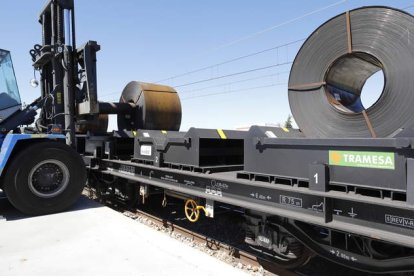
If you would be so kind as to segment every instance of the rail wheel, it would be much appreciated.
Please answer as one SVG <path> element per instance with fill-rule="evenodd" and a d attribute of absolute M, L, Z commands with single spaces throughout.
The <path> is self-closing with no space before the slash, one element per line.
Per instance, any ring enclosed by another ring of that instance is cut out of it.
<path fill-rule="evenodd" d="M 285 229 L 283 225 L 284 221 L 277 217 L 265 217 L 262 213 L 258 213 L 253 211 L 248 211 L 244 214 L 245 220 L 244 226 L 245 234 L 245 243 L 253 250 L 257 252 L 257 255 L 268 268 L 277 267 L 287 269 L 296 269 L 305 265 L 314 257 L 314 253 L 307 248 L 304 244 L 297 239 Z"/>
<path fill-rule="evenodd" d="M 306 247 L 301 243 L 295 240 L 290 242 L 289 244 L 285 244 L 287 250 L 282 254 L 278 254 L 274 256 L 272 260 L 280 267 L 287 269 L 294 269 L 302 267 L 306 265 L 315 255 Z M 286 243 L 284 240 L 282 243 Z"/>
<path fill-rule="evenodd" d="M 49 142 L 41 142 L 30 146 L 19 152 L 13 159 L 9 165 L 5 173 L 4 184 L 4 190 L 10 202 L 19 210 L 26 214 L 33 215 L 40 215 L 62 211 L 66 209 L 75 202 L 83 189 L 86 179 L 86 170 L 82 159 L 73 149 L 62 143 Z"/>
<path fill-rule="evenodd" d="M 259 257 L 261 265 L 267 269 L 272 270 L 272 267 L 287 269 L 296 269 L 304 266 L 315 256 L 312 252 L 300 242 L 291 240 L 282 240 L 280 246 L 281 250 L 277 254 L 275 251 L 262 248 L 255 245 L 250 245 L 251 249 L 257 252 L 257 256 Z"/>

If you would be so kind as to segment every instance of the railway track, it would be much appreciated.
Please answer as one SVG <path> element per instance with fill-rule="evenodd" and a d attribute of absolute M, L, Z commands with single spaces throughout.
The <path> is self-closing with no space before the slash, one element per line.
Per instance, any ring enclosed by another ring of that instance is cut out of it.
<path fill-rule="evenodd" d="M 191 241 L 191 245 L 197 244 L 200 246 L 205 247 L 211 255 L 217 255 L 221 256 L 221 260 L 225 256 L 231 259 L 232 263 L 236 263 L 239 268 L 243 268 L 251 272 L 257 272 L 258 274 L 271 275 L 285 275 L 292 276 L 298 274 L 275 266 L 269 263 L 266 269 L 262 270 L 263 264 L 264 261 L 249 253 L 240 249 L 224 243 L 213 238 L 201 234 L 183 227 L 175 223 L 143 211 L 138 209 L 135 211 L 125 211 L 122 213 L 126 216 L 157 228 L 162 229 L 174 237 L 179 238 L 183 237 Z"/>
<path fill-rule="evenodd" d="M 123 214 L 128 217 L 153 228 L 158 231 L 162 231 L 174 238 L 183 242 L 190 246 L 195 247 L 204 252 L 243 270 L 253 275 L 285 275 L 289 276 L 298 275 L 332 275 L 333 270 L 337 276 L 348 275 L 369 275 L 369 274 L 349 269 L 333 263 L 318 257 L 313 258 L 306 266 L 301 268 L 292 270 L 284 268 L 266 259 L 256 255 L 243 241 L 243 239 L 237 231 L 237 216 L 234 212 L 226 211 L 216 212 L 217 217 L 213 220 L 206 218 L 201 218 L 199 222 L 195 223 L 191 223 L 186 219 L 183 210 L 183 202 L 177 199 L 169 199 L 167 206 L 161 208 L 162 197 L 153 199 L 144 205 L 139 204 L 132 207 L 126 205 L 115 200 L 98 198 L 94 190 L 89 188 L 85 188 L 84 195 L 109 207 Z M 220 216 L 223 220 L 220 222 Z"/>
<path fill-rule="evenodd" d="M 183 237 L 189 241 L 192 247 L 196 243 L 198 248 L 206 253 L 216 257 L 221 260 L 229 263 L 254 275 L 274 275 L 293 276 L 297 275 L 306 276 L 314 275 L 323 276 L 331 276 L 334 271 L 337 276 L 354 275 L 358 276 L 367 275 L 372 275 L 374 274 L 365 273 L 346 268 L 318 257 L 311 260 L 307 266 L 293 270 L 283 268 L 246 250 L 246 245 L 235 245 L 230 242 L 228 243 L 224 242 L 215 236 L 208 235 L 200 233 L 199 228 L 206 227 L 202 222 L 200 227 L 191 227 L 197 225 L 187 223 L 184 219 L 176 222 L 159 214 L 155 215 L 152 210 L 133 209 L 126 210 L 119 206 L 109 206 L 121 212 L 126 216 L 155 228 L 160 231 L 164 231 L 174 238 L 182 240 Z M 404 276 L 413 276 L 413 274 L 404 274 Z M 388 276 L 398 276 L 396 275 L 387 275 Z"/>
<path fill-rule="evenodd" d="M 162 231 L 190 246 L 195 247 L 202 251 L 249 273 L 255 275 L 285 275 L 290 276 L 305 275 L 297 271 L 291 271 L 280 267 L 247 251 L 240 247 L 223 241 L 214 236 L 205 234 L 200 231 L 196 224 L 189 224 L 183 215 L 179 215 L 175 207 L 178 207 L 174 199 L 160 213 L 153 209 L 154 205 L 139 205 L 132 208 L 115 201 L 99 199 L 96 195 L 94 189 L 86 188 L 83 194 L 91 199 L 101 203 L 130 218 L 153 228 L 158 231 Z M 170 216 L 166 216 L 165 213 L 170 213 Z M 201 229 L 204 225 L 202 222 Z"/>

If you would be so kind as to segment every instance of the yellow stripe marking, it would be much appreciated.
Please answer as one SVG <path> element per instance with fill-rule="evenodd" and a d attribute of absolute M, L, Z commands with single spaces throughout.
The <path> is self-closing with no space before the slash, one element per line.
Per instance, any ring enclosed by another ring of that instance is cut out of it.
<path fill-rule="evenodd" d="M 217 129 L 217 131 L 221 139 L 227 139 L 227 137 L 222 129 Z"/>
<path fill-rule="evenodd" d="M 289 129 L 284 127 L 282 127 L 283 131 L 285 132 L 289 132 Z"/>

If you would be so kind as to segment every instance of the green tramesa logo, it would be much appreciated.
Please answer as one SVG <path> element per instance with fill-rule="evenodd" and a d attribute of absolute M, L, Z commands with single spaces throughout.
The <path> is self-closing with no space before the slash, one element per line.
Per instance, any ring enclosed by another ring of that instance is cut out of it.
<path fill-rule="evenodd" d="M 329 151 L 329 165 L 341 166 L 354 167 L 373 168 L 380 169 L 386 169 L 395 170 L 395 154 L 388 152 L 375 152 L 353 151 Z"/>

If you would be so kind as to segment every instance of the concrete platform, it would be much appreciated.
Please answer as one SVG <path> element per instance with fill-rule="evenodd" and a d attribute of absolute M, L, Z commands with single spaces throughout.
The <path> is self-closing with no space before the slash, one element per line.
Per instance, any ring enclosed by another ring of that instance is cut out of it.
<path fill-rule="evenodd" d="M 227 275 L 245 275 L 244 272 L 171 238 L 166 235 L 130 219 L 106 207 L 100 205 L 85 198 L 81 198 L 76 205 L 73 210 L 59 214 L 37 217 L 24 217 L 7 203 L 4 199 L 0 199 L 0 214 L 6 218 L 0 220 L 0 275 L 8 276 L 47 275 L 71 276 L 76 275 L 123 275 Z"/>

